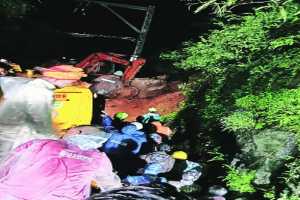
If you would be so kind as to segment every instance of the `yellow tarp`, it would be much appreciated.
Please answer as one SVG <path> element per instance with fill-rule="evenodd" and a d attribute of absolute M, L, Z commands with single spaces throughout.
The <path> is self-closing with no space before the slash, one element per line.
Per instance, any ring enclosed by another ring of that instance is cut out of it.
<path fill-rule="evenodd" d="M 62 130 L 81 125 L 90 125 L 92 118 L 93 108 L 92 104 L 93 102 L 93 98 L 92 94 L 90 90 L 86 88 L 74 86 L 66 87 L 60 89 L 56 89 L 54 93 L 54 111 L 55 115 L 53 120 L 57 127 L 57 128 Z"/>

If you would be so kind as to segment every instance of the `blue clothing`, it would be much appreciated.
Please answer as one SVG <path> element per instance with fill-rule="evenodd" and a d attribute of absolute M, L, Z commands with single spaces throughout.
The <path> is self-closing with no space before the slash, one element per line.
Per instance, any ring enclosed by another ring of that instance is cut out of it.
<path fill-rule="evenodd" d="M 102 117 L 102 125 L 104 129 L 106 132 L 110 132 L 112 130 L 116 128 L 113 126 L 113 119 L 108 115 L 106 115 Z"/>
<path fill-rule="evenodd" d="M 131 153 L 136 154 L 138 154 L 142 146 L 142 144 L 147 142 L 144 132 L 140 131 L 137 130 L 135 125 L 127 125 L 121 129 L 121 133 L 113 133 L 112 135 L 104 145 L 103 151 L 107 153 L 120 153 L 127 148 L 134 148 L 132 149 L 131 149 Z M 129 146 L 131 145 L 136 145 L 134 146 Z"/>
<path fill-rule="evenodd" d="M 123 178 L 123 182 L 128 183 L 131 185 L 146 185 L 151 183 L 155 181 L 156 177 L 154 177 L 146 175 L 141 175 L 143 176 L 127 176 L 124 180 Z"/>

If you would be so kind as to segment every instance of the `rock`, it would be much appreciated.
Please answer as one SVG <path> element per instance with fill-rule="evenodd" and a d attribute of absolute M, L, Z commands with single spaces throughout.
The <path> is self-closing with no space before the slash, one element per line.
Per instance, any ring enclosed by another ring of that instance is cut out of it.
<path fill-rule="evenodd" d="M 256 177 L 254 183 L 258 185 L 263 185 L 270 184 L 270 178 L 276 170 L 280 168 L 284 163 L 287 157 L 293 155 L 296 150 L 297 144 L 296 138 L 294 134 L 284 131 L 272 129 L 267 129 L 252 135 L 247 139 L 243 138 L 239 138 L 238 141 L 241 147 L 241 153 L 240 155 L 241 161 L 245 163 L 247 168 L 256 170 Z"/>

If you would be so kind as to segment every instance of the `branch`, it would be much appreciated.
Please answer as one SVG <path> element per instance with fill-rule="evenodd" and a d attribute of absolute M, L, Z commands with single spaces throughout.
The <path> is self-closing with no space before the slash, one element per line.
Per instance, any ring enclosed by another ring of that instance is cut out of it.
<path fill-rule="evenodd" d="M 237 7 L 246 5 L 257 4 L 263 4 L 271 2 L 268 0 L 267 1 L 253 2 L 254 1 L 250 2 L 246 2 L 238 4 L 235 5 L 230 7 L 229 10 L 231 10 Z"/>

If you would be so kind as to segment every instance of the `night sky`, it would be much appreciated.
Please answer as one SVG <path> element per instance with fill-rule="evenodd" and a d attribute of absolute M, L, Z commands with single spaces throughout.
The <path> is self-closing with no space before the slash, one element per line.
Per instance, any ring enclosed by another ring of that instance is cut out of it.
<path fill-rule="evenodd" d="M 0 45 L 6 48 L 1 48 L 0 52 L 2 57 L 6 57 L 20 62 L 26 64 L 31 65 L 49 60 L 64 57 L 82 59 L 92 52 L 103 51 L 122 53 L 128 55 L 132 54 L 135 44 L 128 41 L 124 41 L 117 39 L 89 38 L 80 38 L 71 36 L 65 33 L 85 33 L 136 37 L 138 35 L 121 21 L 113 15 L 106 9 L 94 3 L 87 4 L 83 4 L 78 1 L 70 0 L 48 0 L 27 16 L 22 19 L 3 22 L 0 34 L 1 38 L 5 38 L 0 41 Z M 109 1 L 110 2 L 123 3 L 127 4 L 145 6 L 152 5 L 156 6 L 154 15 L 143 51 L 142 56 L 150 60 L 156 59 L 162 50 L 173 49 L 180 46 L 183 41 L 190 39 L 194 39 L 208 30 L 208 17 L 207 13 L 195 15 L 190 12 L 184 4 L 183 0 L 134 0 L 128 1 L 129 0 Z M 144 12 L 120 8 L 112 8 L 135 25 L 140 28 L 144 18 Z"/>

